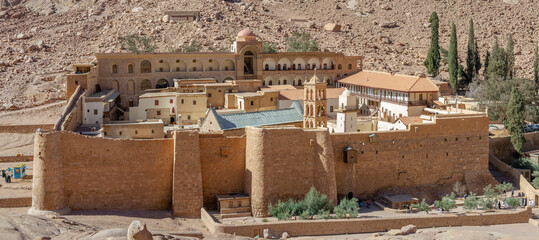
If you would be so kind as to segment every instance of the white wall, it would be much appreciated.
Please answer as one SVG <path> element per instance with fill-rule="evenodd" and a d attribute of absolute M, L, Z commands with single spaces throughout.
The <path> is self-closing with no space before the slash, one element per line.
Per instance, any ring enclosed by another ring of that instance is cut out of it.
<path fill-rule="evenodd" d="M 136 107 L 129 107 L 129 120 L 131 121 L 142 120 L 146 120 L 146 109 L 157 108 L 168 108 L 169 112 L 161 114 L 170 114 L 174 108 L 176 114 L 178 110 L 177 105 L 177 98 L 170 96 L 171 97 L 159 97 L 143 98 L 139 99 L 139 105 Z M 155 106 L 155 100 L 159 100 L 159 104 Z M 170 99 L 173 99 L 172 103 L 170 103 Z"/>
<path fill-rule="evenodd" d="M 83 124 L 103 124 L 103 116 L 104 104 L 106 103 L 100 102 L 87 102 L 83 101 Z M 97 110 L 97 114 L 95 114 L 95 110 Z"/>

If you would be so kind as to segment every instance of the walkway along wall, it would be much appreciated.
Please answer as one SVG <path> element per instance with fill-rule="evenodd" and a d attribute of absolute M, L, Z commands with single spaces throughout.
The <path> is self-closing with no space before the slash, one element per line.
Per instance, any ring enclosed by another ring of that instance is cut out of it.
<path fill-rule="evenodd" d="M 353 192 L 355 196 L 368 195 L 387 187 L 426 184 L 447 184 L 457 181 L 466 182 L 469 189 L 482 188 L 483 182 L 477 181 L 478 177 L 491 178 L 488 168 L 488 119 L 483 115 L 442 116 L 438 116 L 433 124 L 410 125 L 409 130 L 372 133 L 355 133 L 331 134 L 325 129 L 306 130 L 294 127 L 270 127 L 264 128 L 248 127 L 244 136 L 236 137 L 213 134 L 201 134 L 195 131 L 176 131 L 173 138 L 143 140 L 90 137 L 70 132 L 36 132 L 34 154 L 33 211 L 62 211 L 68 209 L 172 209 L 175 216 L 200 217 L 200 207 L 215 209 L 215 194 L 244 193 L 250 194 L 253 216 L 266 216 L 268 204 L 291 198 L 302 198 L 312 185 L 337 203 L 337 196 Z M 344 162 L 343 149 L 350 146 L 356 153 L 356 161 Z"/>

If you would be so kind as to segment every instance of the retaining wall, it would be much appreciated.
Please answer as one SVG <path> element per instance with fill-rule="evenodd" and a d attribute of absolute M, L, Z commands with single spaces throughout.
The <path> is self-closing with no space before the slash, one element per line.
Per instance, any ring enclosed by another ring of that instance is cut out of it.
<path fill-rule="evenodd" d="M 211 233 L 227 233 L 250 237 L 254 237 L 257 233 L 262 235 L 263 229 L 268 229 L 272 232 L 279 234 L 286 231 L 293 237 L 302 236 L 333 235 L 363 233 L 387 231 L 391 229 L 398 229 L 409 224 L 413 224 L 420 228 L 444 227 L 453 226 L 476 226 L 506 224 L 521 223 L 528 223 L 532 213 L 532 208 L 529 208 L 516 210 L 511 212 L 506 211 L 493 213 L 469 214 L 458 215 L 456 214 L 444 214 L 431 216 L 427 215 L 416 215 L 412 217 L 376 218 L 378 219 L 341 219 L 319 220 L 305 220 L 285 221 L 261 223 L 249 224 L 221 224 L 215 221 L 212 217 L 205 209 L 201 209 L 201 219 Z"/>
<path fill-rule="evenodd" d="M 27 124 L 25 125 L 0 125 L 0 133 L 32 133 L 36 132 L 37 129 L 42 128 L 40 129 L 44 131 L 47 130 L 52 130 L 54 126 L 54 124 Z"/>

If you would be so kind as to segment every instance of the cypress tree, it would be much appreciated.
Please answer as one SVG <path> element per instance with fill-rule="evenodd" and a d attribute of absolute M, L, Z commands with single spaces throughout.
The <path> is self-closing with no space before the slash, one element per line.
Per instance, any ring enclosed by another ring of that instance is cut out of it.
<path fill-rule="evenodd" d="M 534 80 L 537 90 L 537 88 L 539 84 L 539 61 L 538 50 L 538 46 L 536 46 L 534 54 L 534 58 L 533 71 Z"/>
<path fill-rule="evenodd" d="M 475 41 L 474 52 L 475 61 L 474 59 L 475 64 L 474 71 L 475 69 L 475 74 L 478 75 L 480 70 L 482 66 L 481 67 L 481 62 L 478 48 L 477 41 Z"/>
<path fill-rule="evenodd" d="M 523 145 L 525 141 L 524 135 L 525 121 L 525 108 L 522 96 L 519 90 L 515 87 L 513 87 L 511 92 L 511 96 L 509 102 L 507 106 L 506 115 L 507 118 L 504 124 L 510 135 L 510 140 L 513 145 L 515 150 L 520 154 L 522 154 Z"/>
<path fill-rule="evenodd" d="M 507 76 L 511 79 L 513 78 L 514 70 L 514 64 L 515 60 L 514 53 L 514 44 L 512 36 L 512 34 L 509 34 L 508 40 L 507 42 L 507 46 L 505 50 L 506 54 L 507 70 L 508 71 Z"/>
<path fill-rule="evenodd" d="M 449 78 L 451 86 L 455 91 L 455 94 L 458 89 L 458 70 L 459 66 L 458 62 L 457 41 L 456 27 L 454 23 L 452 23 L 452 27 L 450 39 L 450 44 L 449 48 L 448 57 Z"/>
<path fill-rule="evenodd" d="M 484 79 L 487 80 L 488 78 L 488 71 L 487 71 L 489 64 L 490 52 L 487 50 L 486 49 L 485 60 L 484 59 L 483 75 Z"/>
<path fill-rule="evenodd" d="M 428 73 L 433 76 L 437 76 L 439 71 L 441 56 L 440 58 L 439 35 L 439 20 L 436 12 L 432 12 L 429 18 L 429 22 L 431 23 L 431 39 L 430 48 L 426 59 L 424 63 Z"/>
<path fill-rule="evenodd" d="M 495 43 L 493 47 L 491 55 L 489 57 L 488 63 L 487 74 L 489 79 L 491 78 L 504 80 L 507 79 L 507 72 L 508 74 L 507 67 L 507 60 L 505 50 L 499 46 L 498 40 L 497 36 L 495 39 Z"/>
<path fill-rule="evenodd" d="M 476 44 L 474 36 L 474 30 L 473 19 L 470 19 L 470 23 L 468 37 L 467 55 L 466 62 L 466 70 L 465 79 L 467 84 L 471 82 L 473 78 L 476 73 L 477 72 L 475 68 L 476 66 L 476 59 L 475 55 L 476 53 L 476 49 L 475 51 Z"/>

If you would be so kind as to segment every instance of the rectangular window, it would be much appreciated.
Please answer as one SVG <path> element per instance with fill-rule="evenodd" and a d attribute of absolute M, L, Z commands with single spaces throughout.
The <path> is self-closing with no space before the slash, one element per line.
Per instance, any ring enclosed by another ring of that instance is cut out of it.
<path fill-rule="evenodd" d="M 170 103 L 172 104 L 173 103 L 173 99 L 170 99 Z"/>
<path fill-rule="evenodd" d="M 196 100 L 193 100 L 193 105 L 196 105 Z"/>
<path fill-rule="evenodd" d="M 135 130 L 135 134 L 138 134 L 138 130 Z"/>
<path fill-rule="evenodd" d="M 209 71 L 213 71 L 213 67 L 211 65 L 209 68 Z"/>
<path fill-rule="evenodd" d="M 98 110 L 96 109 L 94 109 L 94 115 L 97 115 L 98 114 Z"/>
<path fill-rule="evenodd" d="M 191 71 L 196 71 L 196 67 L 191 68 L 194 69 Z"/>
<path fill-rule="evenodd" d="M 189 114 L 187 118 L 189 121 L 191 118 L 191 116 Z"/>
<path fill-rule="evenodd" d="M 155 100 L 154 102 L 156 107 L 157 106 L 159 105 L 159 100 Z"/>
<path fill-rule="evenodd" d="M 154 131 L 154 130 L 151 131 L 153 135 Z"/>
<path fill-rule="evenodd" d="M 252 107 L 254 105 L 254 101 L 251 101 L 250 104 Z"/>
<path fill-rule="evenodd" d="M 334 108 L 334 106 L 330 106 L 330 112 L 333 112 Z"/>
<path fill-rule="evenodd" d="M 161 111 L 158 110 L 157 113 L 157 115 L 161 115 Z"/>
<path fill-rule="evenodd" d="M 119 131 L 119 135 L 122 135 L 122 131 Z"/>
<path fill-rule="evenodd" d="M 208 93 L 208 97 L 211 97 L 211 93 Z"/>
<path fill-rule="evenodd" d="M 180 67 L 176 67 L 176 71 L 179 72 L 180 71 Z"/>
<path fill-rule="evenodd" d="M 184 99 L 181 99 L 181 104 L 184 104 Z"/>
<path fill-rule="evenodd" d="M 159 70 L 161 72 L 165 71 L 164 70 L 163 67 L 160 67 Z"/>
<path fill-rule="evenodd" d="M 230 67 L 226 66 L 224 67 L 225 71 L 228 71 L 230 69 L 228 68 Z"/>

